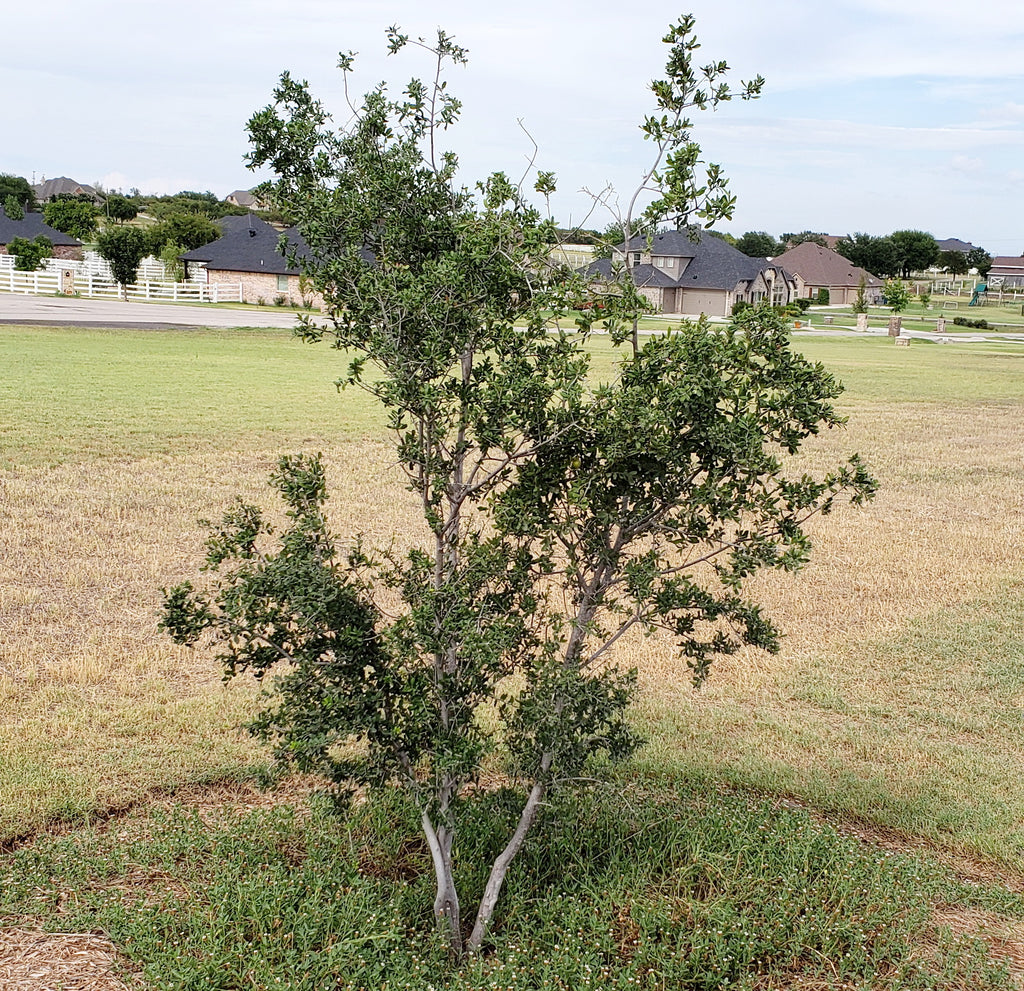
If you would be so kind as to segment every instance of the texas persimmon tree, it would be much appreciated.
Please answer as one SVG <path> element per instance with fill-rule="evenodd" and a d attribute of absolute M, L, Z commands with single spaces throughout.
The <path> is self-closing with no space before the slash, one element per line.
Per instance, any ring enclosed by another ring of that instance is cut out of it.
<path fill-rule="evenodd" d="M 523 187 L 498 172 L 470 190 L 456 181 L 457 158 L 438 144 L 460 109 L 443 82 L 442 69 L 467 55 L 441 31 L 435 43 L 413 42 L 431 51 L 436 70 L 430 82 L 411 81 L 397 98 L 378 85 L 354 108 L 351 123 L 337 131 L 305 85 L 283 74 L 272 105 L 252 116 L 252 162 L 278 177 L 262 194 L 295 219 L 311 251 L 299 264 L 326 304 L 326 322 L 301 317 L 300 334 L 311 343 L 328 339 L 349 359 L 339 385 L 363 388 L 385 408 L 405 481 L 420 506 L 428 537 L 405 552 L 338 545 L 327 522 L 325 469 L 318 455 L 284 456 L 271 480 L 286 504 L 288 523 L 276 533 L 259 508 L 239 502 L 210 531 L 205 581 L 168 590 L 162 623 L 180 643 L 216 642 L 227 671 L 267 676 L 273 701 L 254 726 L 287 762 L 327 775 L 340 790 L 404 788 L 419 810 L 436 877 L 435 915 L 456 953 L 477 951 L 485 939 L 507 871 L 551 792 L 592 777 L 608 761 L 630 756 L 640 742 L 627 720 L 635 673 L 615 667 L 615 643 L 633 628 L 668 631 L 699 682 L 715 658 L 749 644 L 776 651 L 779 633 L 742 589 L 761 568 L 796 569 L 810 552 L 803 523 L 844 497 L 858 503 L 872 494 L 874 482 L 856 457 L 819 477 L 787 472 L 784 465 L 808 436 L 843 422 L 831 404 L 841 388 L 824 369 L 790 350 L 784 326 L 767 310 L 755 310 L 730 327 L 691 325 L 652 340 L 624 359 L 615 381 L 598 385 L 590 374 L 586 323 L 570 334 L 564 323 L 586 289 L 548 261 L 555 226 L 527 203 Z M 453 856 L 475 781 L 485 768 L 500 769 L 522 800 L 515 820 L 466 919 Z M 394 28 L 387 34 L 393 54 L 411 43 Z M 554 179 L 540 172 L 535 187 L 549 193 Z M 353 59 L 341 57 L 347 80 Z"/>

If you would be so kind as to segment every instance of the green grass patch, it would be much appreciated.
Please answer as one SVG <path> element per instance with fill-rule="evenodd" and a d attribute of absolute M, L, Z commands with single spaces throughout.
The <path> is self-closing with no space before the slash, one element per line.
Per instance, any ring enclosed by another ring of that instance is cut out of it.
<path fill-rule="evenodd" d="M 0 428 L 0 465 L 10 467 L 112 458 L 170 457 L 184 448 L 210 447 L 222 450 L 263 444 L 288 449 L 379 432 L 384 418 L 355 390 L 341 401 L 332 382 L 346 372 L 345 356 L 326 347 L 305 346 L 286 330 L 245 329 L 180 331 L 124 330 L 0 326 L 0 365 L 16 372 L 0 379 L 0 405 L 5 413 Z"/>
<path fill-rule="evenodd" d="M 871 850 L 794 810 L 781 810 L 748 795 L 632 787 L 620 793 L 591 794 L 552 806 L 515 864 L 485 954 L 458 968 L 431 929 L 432 873 L 413 810 L 398 802 L 359 809 L 344 823 L 317 806 L 309 816 L 287 807 L 203 815 L 184 807 L 20 849 L 1 868 L 0 911 L 67 931 L 104 930 L 127 955 L 150 987 L 211 989 L 434 988 L 656 988 L 699 989 L 813 986 L 901 989 L 1006 988 L 1008 974 L 982 941 L 942 930 L 932 910 L 978 910 L 1012 920 L 1024 914 L 1022 899 L 998 889 L 962 884 L 921 858 Z M 458 856 L 467 904 L 482 885 L 484 860 L 494 856 L 515 809 L 503 792 L 487 795 L 462 835 Z"/>

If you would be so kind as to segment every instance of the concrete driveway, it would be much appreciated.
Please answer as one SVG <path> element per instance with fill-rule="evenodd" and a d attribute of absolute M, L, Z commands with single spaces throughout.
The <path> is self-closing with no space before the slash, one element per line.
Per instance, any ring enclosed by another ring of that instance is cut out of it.
<path fill-rule="evenodd" d="M 131 302 L 0 293 L 0 324 L 70 325 L 86 327 L 143 328 L 163 329 L 189 327 L 233 328 L 243 327 L 293 328 L 296 323 L 295 313 L 273 307 L 250 307 L 240 308 L 212 305 L 201 306 L 182 304 Z"/>

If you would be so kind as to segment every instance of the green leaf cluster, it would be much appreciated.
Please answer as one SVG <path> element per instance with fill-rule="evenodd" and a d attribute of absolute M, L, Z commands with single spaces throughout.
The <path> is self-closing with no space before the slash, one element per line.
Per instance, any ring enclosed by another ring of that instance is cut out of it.
<path fill-rule="evenodd" d="M 12 238 L 7 247 L 7 253 L 15 257 L 15 269 L 21 271 L 36 271 L 41 267 L 44 260 L 53 256 L 53 245 L 51 240 L 44 235 L 39 235 L 31 240 L 20 237 Z"/>
<path fill-rule="evenodd" d="M 44 204 L 44 216 L 46 224 L 55 229 L 83 241 L 89 241 L 96 232 L 99 210 L 91 200 L 79 199 L 58 199 Z"/>

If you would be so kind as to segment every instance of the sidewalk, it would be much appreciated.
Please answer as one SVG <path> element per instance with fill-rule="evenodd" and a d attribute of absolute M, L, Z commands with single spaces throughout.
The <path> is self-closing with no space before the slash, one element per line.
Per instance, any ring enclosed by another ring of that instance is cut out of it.
<path fill-rule="evenodd" d="M 295 312 L 274 307 L 236 307 L 211 305 L 199 306 L 179 304 L 132 302 L 40 296 L 0 293 L 0 323 L 23 324 L 137 328 L 211 327 L 215 328 L 258 327 L 291 329 L 296 323 Z"/>

